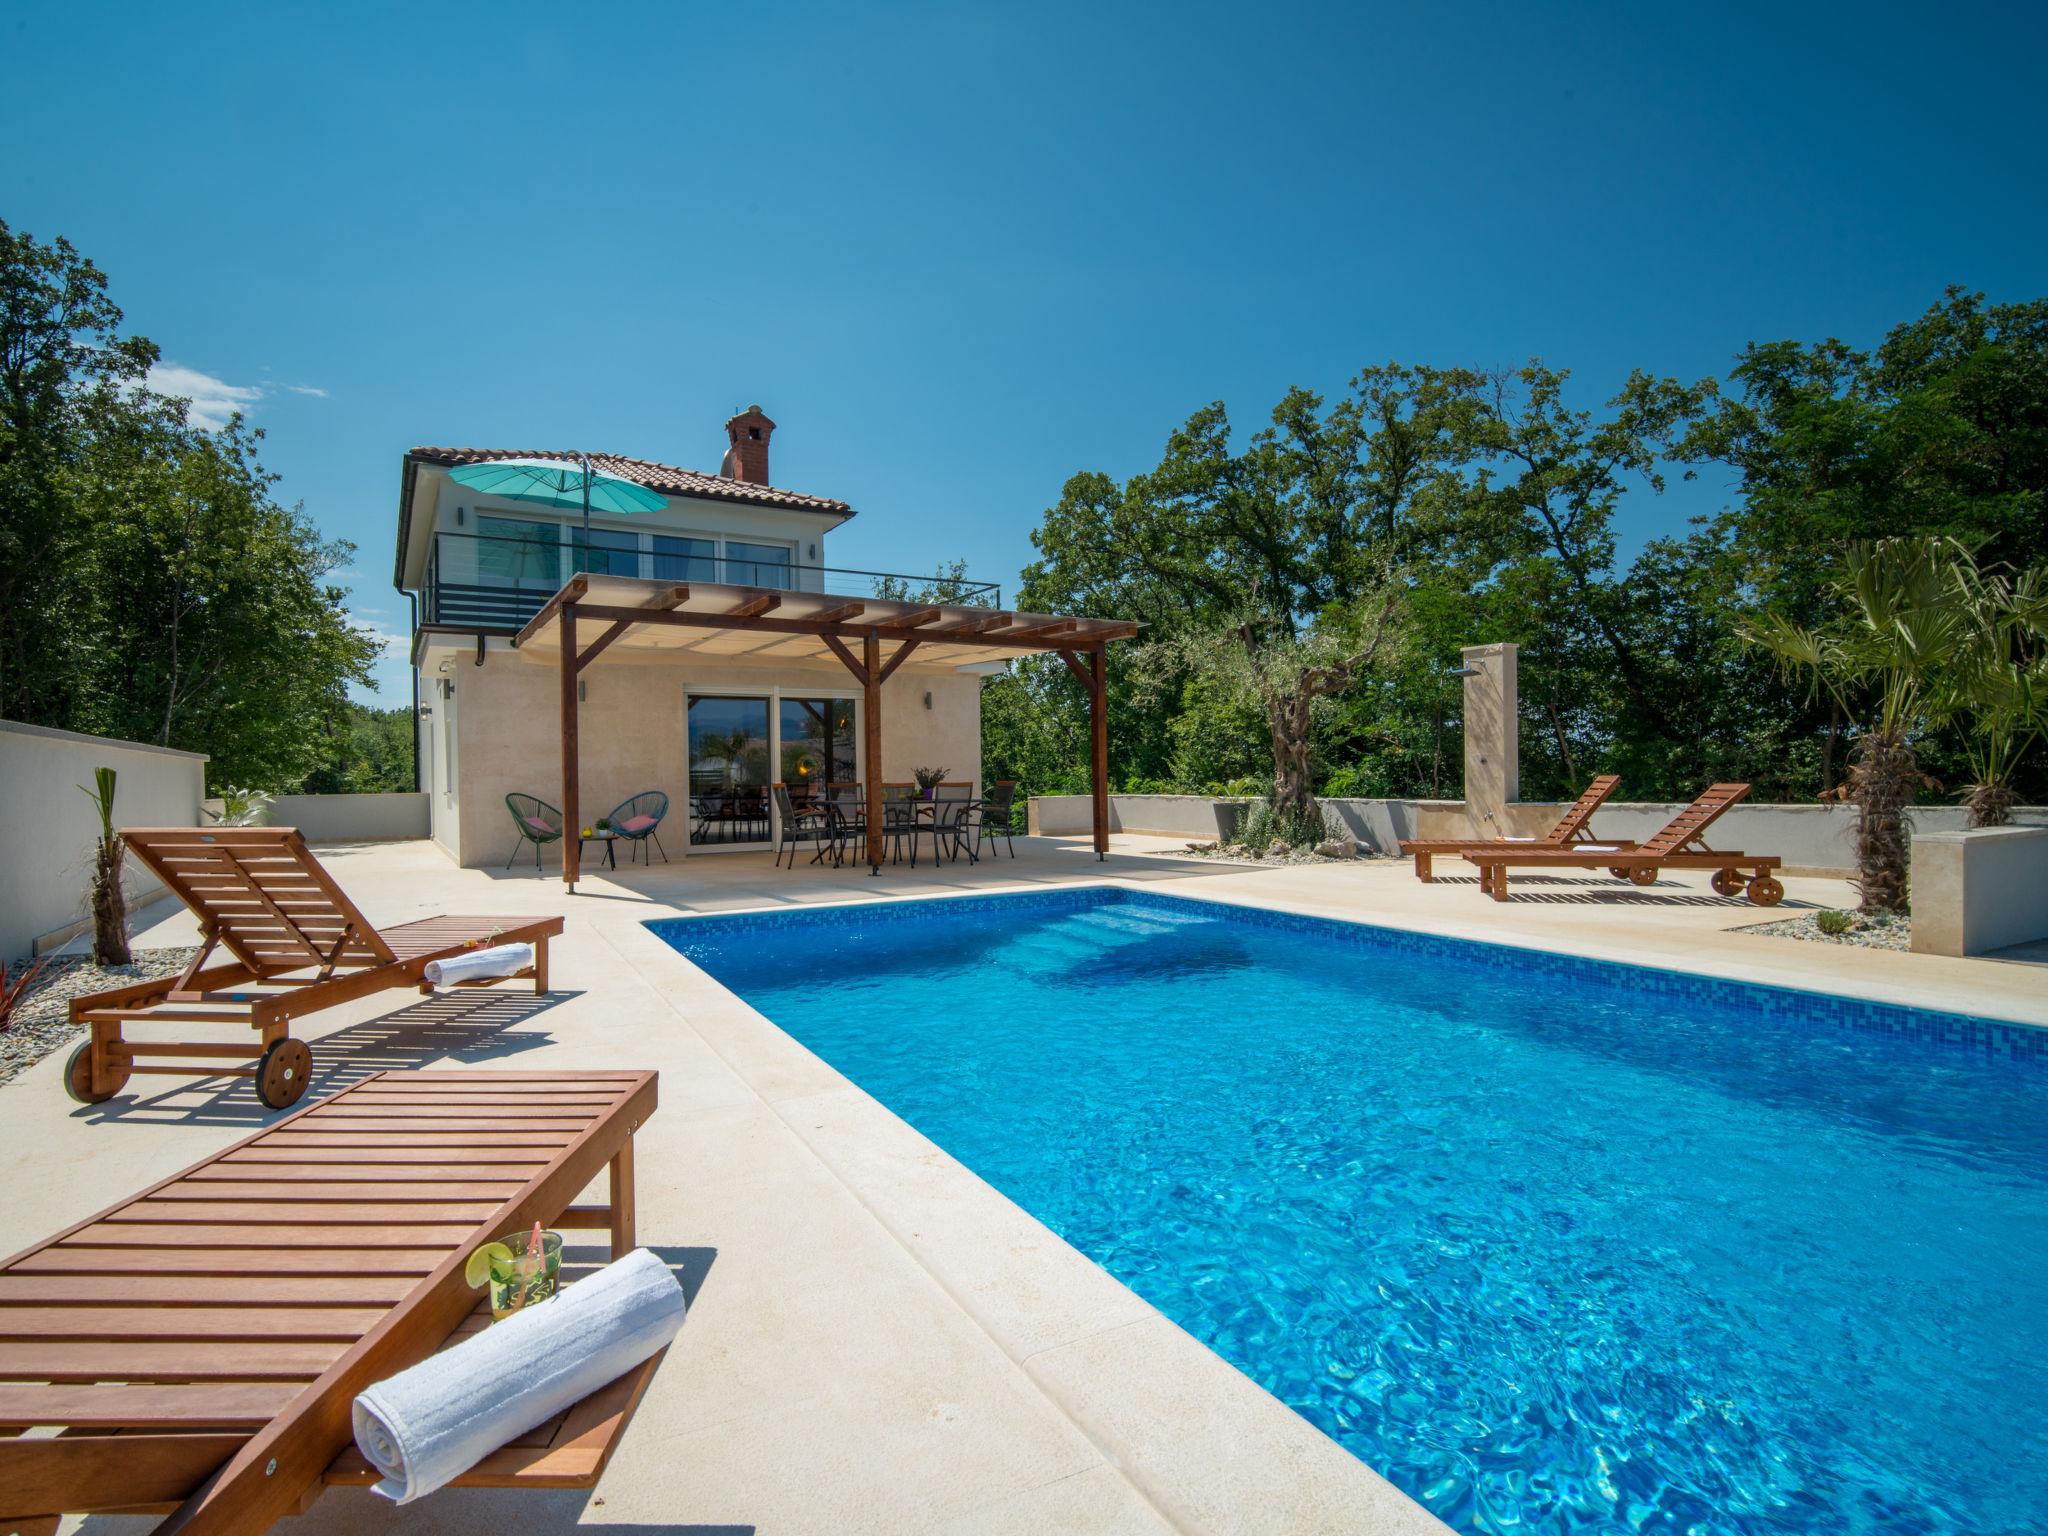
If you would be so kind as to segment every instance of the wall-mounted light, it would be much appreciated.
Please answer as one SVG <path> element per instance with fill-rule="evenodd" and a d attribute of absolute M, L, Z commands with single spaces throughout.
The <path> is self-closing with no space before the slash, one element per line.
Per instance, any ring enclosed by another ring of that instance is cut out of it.
<path fill-rule="evenodd" d="M 458 527 L 462 526 L 465 518 L 466 508 L 459 506 L 456 510 L 456 515 L 455 520 Z"/>
<path fill-rule="evenodd" d="M 587 681 L 583 680 L 579 680 L 577 684 L 577 692 L 579 704 L 587 700 Z"/>
<path fill-rule="evenodd" d="M 445 700 L 452 698 L 453 685 L 451 680 L 444 678 L 439 679 L 440 696 Z"/>
<path fill-rule="evenodd" d="M 930 691 L 926 691 L 923 695 L 923 705 L 925 709 L 929 711 L 933 708 L 933 697 Z"/>
<path fill-rule="evenodd" d="M 807 558 L 814 560 L 818 557 L 818 549 L 815 543 L 811 543 L 807 548 Z"/>

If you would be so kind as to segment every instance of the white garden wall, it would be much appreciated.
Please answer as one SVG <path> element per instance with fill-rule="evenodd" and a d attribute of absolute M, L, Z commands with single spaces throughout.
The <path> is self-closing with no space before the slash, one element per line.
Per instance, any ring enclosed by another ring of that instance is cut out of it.
<path fill-rule="evenodd" d="M 105 766 L 117 771 L 115 814 L 117 826 L 191 826 L 199 823 L 207 757 L 194 753 L 0 720 L 0 956 L 10 960 L 61 942 L 79 930 L 88 917 L 88 893 L 99 826 L 96 810 L 78 786 L 90 786 L 95 769 Z M 161 890 L 158 881 L 132 858 L 126 864 L 126 886 L 133 904 Z"/>
<path fill-rule="evenodd" d="M 1854 809 L 1846 806 L 1742 803 L 1724 815 L 1708 834 L 1713 847 L 1779 856 L 1790 873 L 1844 875 L 1853 868 Z M 1474 827 L 1462 801 L 1335 798 L 1322 801 L 1328 816 L 1375 853 L 1391 855 L 1402 838 L 1537 835 L 1549 828 L 1566 807 L 1560 803 L 1521 802 L 1505 805 L 1496 823 Z M 1111 831 L 1203 839 L 1216 836 L 1215 798 L 1189 795 L 1112 795 Z M 1677 803 L 1611 802 L 1597 811 L 1593 824 L 1597 836 L 1640 841 L 1663 826 L 1683 807 Z M 1085 836 L 1093 826 L 1088 795 L 1033 797 L 1030 803 L 1030 830 L 1046 836 Z M 1917 834 L 1961 832 L 1966 816 L 1959 806 L 1916 807 L 1911 817 Z M 2048 826 L 2048 808 L 2030 807 L 2014 813 L 2022 825 Z"/>

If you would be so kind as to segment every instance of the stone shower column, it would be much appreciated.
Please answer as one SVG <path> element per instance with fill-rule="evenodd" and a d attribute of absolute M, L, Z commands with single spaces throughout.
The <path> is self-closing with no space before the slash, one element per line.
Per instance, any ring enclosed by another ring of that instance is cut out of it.
<path fill-rule="evenodd" d="M 1513 642 L 1463 648 L 1464 686 L 1464 800 L 1474 837 L 1506 836 L 1511 830 L 1503 808 L 1519 799 L 1518 683 L 1518 647 Z"/>

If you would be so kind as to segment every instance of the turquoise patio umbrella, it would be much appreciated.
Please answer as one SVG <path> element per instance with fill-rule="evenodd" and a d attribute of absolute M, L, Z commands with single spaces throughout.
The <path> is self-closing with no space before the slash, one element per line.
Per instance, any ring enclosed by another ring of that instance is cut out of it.
<path fill-rule="evenodd" d="M 593 509 L 617 515 L 661 511 L 667 504 L 664 496 L 631 480 L 590 470 L 588 455 L 578 455 L 576 461 L 535 457 L 506 458 L 455 467 L 448 472 L 452 481 L 478 492 L 563 507 L 581 506 L 585 549 L 589 548 L 590 516 Z"/>

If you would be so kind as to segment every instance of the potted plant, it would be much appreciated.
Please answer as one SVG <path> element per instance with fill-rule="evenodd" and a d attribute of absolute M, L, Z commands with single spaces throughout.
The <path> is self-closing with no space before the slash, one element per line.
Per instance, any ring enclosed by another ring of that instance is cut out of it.
<path fill-rule="evenodd" d="M 612 831 L 612 825 L 608 817 L 599 817 L 595 824 L 596 829 L 599 834 L 604 834 Z"/>
<path fill-rule="evenodd" d="M 936 786 L 947 778 L 949 770 L 943 767 L 935 768 L 918 767 L 913 770 L 913 776 L 920 793 L 920 797 L 928 801 L 934 799 L 934 791 Z"/>

